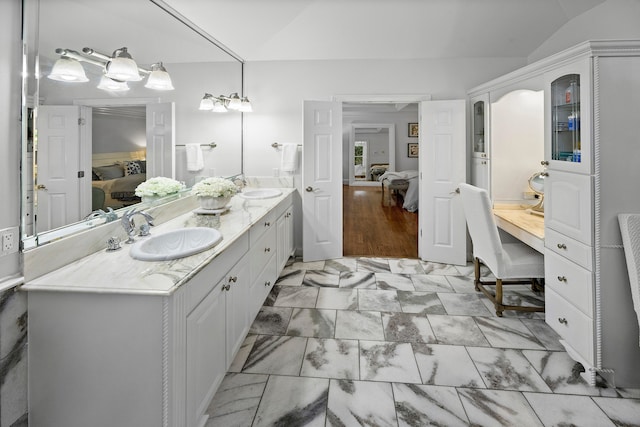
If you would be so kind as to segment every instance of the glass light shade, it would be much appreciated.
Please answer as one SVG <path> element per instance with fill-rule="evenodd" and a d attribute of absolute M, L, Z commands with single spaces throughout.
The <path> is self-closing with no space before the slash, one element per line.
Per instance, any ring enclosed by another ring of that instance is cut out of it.
<path fill-rule="evenodd" d="M 118 92 L 127 91 L 130 89 L 126 82 L 122 82 L 113 80 L 105 76 L 102 76 L 100 82 L 97 87 L 99 89 L 114 92 Z"/>
<path fill-rule="evenodd" d="M 152 70 L 149 76 L 145 85 L 146 89 L 147 88 L 158 90 L 174 90 L 170 76 L 166 70 L 162 69 Z"/>
<path fill-rule="evenodd" d="M 222 101 L 218 100 L 216 100 L 213 107 L 213 112 L 227 112 L 227 108 L 224 105 Z"/>
<path fill-rule="evenodd" d="M 112 79 L 123 81 L 140 81 L 142 78 L 139 73 L 137 65 L 133 59 L 122 57 L 115 57 L 106 66 L 106 76 Z"/>
<path fill-rule="evenodd" d="M 241 101 L 237 93 L 233 93 L 235 94 L 230 95 L 230 99 L 229 99 L 227 108 L 231 110 L 239 110 L 241 106 Z"/>
<path fill-rule="evenodd" d="M 204 97 L 201 101 L 200 103 L 199 110 L 202 110 L 209 111 L 214 109 L 214 103 L 212 98 L 210 97 Z"/>
<path fill-rule="evenodd" d="M 239 109 L 240 112 L 252 112 L 252 106 L 250 102 L 247 97 L 243 97 L 245 98 L 242 98 L 241 105 Z"/>
<path fill-rule="evenodd" d="M 89 81 L 81 64 L 75 60 L 67 58 L 59 58 L 54 64 L 51 72 L 47 77 L 53 80 L 67 82 L 85 82 Z"/>

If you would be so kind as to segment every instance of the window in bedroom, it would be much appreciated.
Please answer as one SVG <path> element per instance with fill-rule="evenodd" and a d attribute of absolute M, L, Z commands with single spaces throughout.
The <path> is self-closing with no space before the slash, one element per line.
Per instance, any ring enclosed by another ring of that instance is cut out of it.
<path fill-rule="evenodd" d="M 354 141 L 354 174 L 356 180 L 366 180 L 367 150 L 367 141 Z"/>

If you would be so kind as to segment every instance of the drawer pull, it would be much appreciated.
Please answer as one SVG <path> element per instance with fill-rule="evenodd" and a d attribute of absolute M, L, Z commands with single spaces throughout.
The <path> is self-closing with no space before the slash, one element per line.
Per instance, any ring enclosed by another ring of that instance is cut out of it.
<path fill-rule="evenodd" d="M 229 291 L 230 289 L 230 285 L 223 285 L 222 290 L 225 291 Z"/>
<path fill-rule="evenodd" d="M 230 276 L 228 280 L 229 282 L 233 282 L 233 283 L 237 282 L 237 276 Z"/>
<path fill-rule="evenodd" d="M 540 176 L 544 177 L 548 177 L 549 175 L 549 173 L 547 172 L 542 172 L 541 171 Z"/>
<path fill-rule="evenodd" d="M 558 281 L 563 282 L 567 282 L 567 280 L 565 276 L 557 276 Z"/>
<path fill-rule="evenodd" d="M 567 319 L 565 318 L 558 318 L 558 322 L 562 324 L 567 325 L 568 323 Z"/>
<path fill-rule="evenodd" d="M 541 165 L 543 166 L 547 166 L 549 165 L 549 161 L 543 160 L 542 162 L 541 160 Z"/>
<path fill-rule="evenodd" d="M 566 244 L 562 243 L 558 243 L 557 246 L 560 249 L 567 249 L 567 248 Z"/>
<path fill-rule="evenodd" d="M 265 227 L 269 227 L 271 225 L 270 222 L 265 222 L 264 225 Z"/>
<path fill-rule="evenodd" d="M 271 282 L 270 281 L 266 281 L 268 282 L 265 282 L 265 287 L 267 287 L 271 286 Z"/>
<path fill-rule="evenodd" d="M 264 252 L 270 252 L 270 248 L 268 247 L 264 249 Z"/>

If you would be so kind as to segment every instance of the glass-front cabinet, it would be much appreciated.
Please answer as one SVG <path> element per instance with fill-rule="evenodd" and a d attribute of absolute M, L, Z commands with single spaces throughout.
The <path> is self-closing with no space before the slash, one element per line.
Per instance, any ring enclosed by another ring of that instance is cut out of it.
<path fill-rule="evenodd" d="M 484 94 L 471 99 L 471 140 L 473 157 L 484 158 L 489 158 L 488 123 L 488 114 L 489 98 L 488 94 Z"/>
<path fill-rule="evenodd" d="M 589 78 L 589 62 L 587 58 L 548 73 L 546 77 L 547 86 L 545 95 L 548 120 L 545 125 L 546 129 L 545 159 L 551 169 L 563 170 L 590 174 L 590 114 L 589 107 L 590 103 Z"/>

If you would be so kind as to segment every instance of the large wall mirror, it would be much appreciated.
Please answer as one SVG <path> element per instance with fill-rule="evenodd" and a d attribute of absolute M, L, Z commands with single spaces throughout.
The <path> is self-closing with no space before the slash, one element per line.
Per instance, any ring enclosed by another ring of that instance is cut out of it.
<path fill-rule="evenodd" d="M 84 226 L 100 210 L 130 208 L 141 201 L 132 194 L 138 183 L 153 176 L 167 176 L 183 182 L 189 187 L 203 176 L 230 176 L 242 173 L 242 113 L 229 111 L 224 113 L 200 110 L 200 101 L 206 93 L 227 97 L 236 94 L 242 96 L 242 62 L 231 53 L 219 47 L 213 38 L 193 26 L 171 8 L 169 2 L 158 0 L 25 0 L 24 35 L 25 78 L 24 87 L 23 119 L 23 207 L 22 237 L 27 249 Z M 122 53 L 124 47 L 139 67 L 142 80 L 125 82 L 126 91 L 120 78 L 105 79 L 105 63 Z M 81 67 L 86 77 L 82 82 L 61 81 L 50 78 L 54 65 L 61 63 L 66 66 Z M 174 90 L 158 90 L 147 87 L 149 71 L 157 70 L 160 62 L 169 74 Z M 197 143 L 203 151 L 199 169 L 187 164 L 186 148 Z"/>

